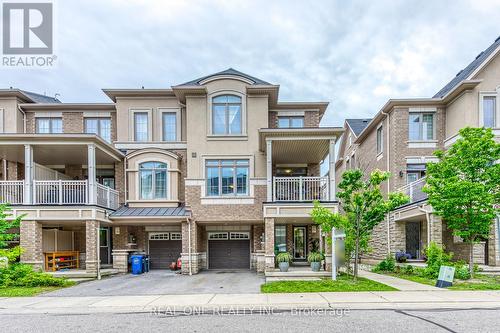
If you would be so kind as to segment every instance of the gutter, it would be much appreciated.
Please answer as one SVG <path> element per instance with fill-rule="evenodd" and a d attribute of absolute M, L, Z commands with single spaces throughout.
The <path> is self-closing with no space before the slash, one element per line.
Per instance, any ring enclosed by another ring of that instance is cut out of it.
<path fill-rule="evenodd" d="M 429 245 L 431 241 L 431 230 L 430 219 L 430 215 L 431 211 L 426 210 L 421 207 L 418 207 L 419 211 L 424 212 L 426 217 L 427 227 L 427 244 Z"/>

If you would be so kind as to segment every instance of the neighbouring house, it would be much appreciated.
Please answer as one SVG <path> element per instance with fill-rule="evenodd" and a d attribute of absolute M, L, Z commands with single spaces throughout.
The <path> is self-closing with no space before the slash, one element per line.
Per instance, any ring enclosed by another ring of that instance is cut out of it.
<path fill-rule="evenodd" d="M 25 215 L 20 230 L 20 244 L 24 249 L 22 261 L 47 270 L 80 266 L 90 273 L 95 273 L 98 267 L 112 267 L 126 273 L 129 254 L 135 252 L 148 253 L 153 269 L 167 269 L 171 262 L 181 258 L 183 274 L 195 273 L 203 269 L 253 269 L 260 272 L 275 270 L 275 252 L 290 251 L 296 264 L 304 262 L 309 252 L 325 247 L 324 236 L 309 216 L 315 199 L 336 212 L 335 189 L 335 144 L 344 129 L 318 126 L 329 105 L 325 102 L 281 102 L 278 98 L 280 87 L 232 69 L 164 89 L 103 89 L 111 103 L 63 103 L 56 99 L 16 89 L 0 90 L 0 157 L 2 161 L 0 188 L 0 201 L 11 203 L 13 216 Z M 325 176 L 320 176 L 320 165 L 329 154 L 329 173 Z M 59 258 L 57 253 L 68 251 L 74 254 Z M 326 255 L 326 268 L 330 269 L 331 255 Z"/>
<path fill-rule="evenodd" d="M 455 254 L 455 258 L 467 260 L 469 256 L 469 247 L 458 238 L 454 237 L 440 217 L 434 214 L 432 208 L 427 203 L 427 196 L 421 190 L 425 183 L 426 163 L 436 161 L 433 152 L 438 149 L 446 149 L 456 141 L 459 129 L 468 126 L 493 128 L 497 140 L 500 140 L 500 36 L 431 98 L 390 99 L 370 122 L 366 123 L 363 119 L 352 119 L 346 120 L 336 165 L 337 182 L 340 181 L 342 172 L 354 166 L 368 172 L 377 168 L 391 172 L 392 176 L 383 187 L 384 192 L 402 191 L 410 196 L 410 203 L 391 212 L 386 220 L 382 222 L 375 228 L 371 242 L 372 251 L 363 256 L 366 262 L 378 261 L 398 251 L 408 252 L 414 259 L 423 259 L 424 249 L 433 240 Z M 497 218 L 491 229 L 490 237 L 474 247 L 474 255 L 477 263 L 492 265 L 500 265 L 500 243 L 499 231 L 500 222 Z"/>

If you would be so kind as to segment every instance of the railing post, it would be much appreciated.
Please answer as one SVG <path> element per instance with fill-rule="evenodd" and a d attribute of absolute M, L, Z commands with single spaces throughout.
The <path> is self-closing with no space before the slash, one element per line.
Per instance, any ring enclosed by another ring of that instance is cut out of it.
<path fill-rule="evenodd" d="M 304 192 L 303 183 L 303 178 L 301 175 L 299 178 L 299 201 L 303 201 L 303 193 L 304 195 L 303 190 Z"/>
<path fill-rule="evenodd" d="M 59 205 L 62 205 L 63 203 L 63 187 L 62 180 L 59 180 L 58 183 L 58 185 Z"/>

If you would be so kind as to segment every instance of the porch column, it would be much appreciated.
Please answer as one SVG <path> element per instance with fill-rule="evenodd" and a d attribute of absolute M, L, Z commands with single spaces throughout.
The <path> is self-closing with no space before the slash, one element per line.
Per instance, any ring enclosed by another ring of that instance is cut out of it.
<path fill-rule="evenodd" d="M 23 250 L 21 257 L 21 262 L 23 263 L 32 265 L 35 270 L 43 269 L 44 263 L 43 253 L 42 246 L 42 227 L 41 223 L 35 221 L 29 220 L 25 220 L 21 222 L 20 229 L 20 245 Z"/>
<path fill-rule="evenodd" d="M 266 202 L 271 202 L 273 197 L 273 188 L 272 167 L 272 140 L 268 139 L 266 141 L 266 172 L 267 198 Z"/>
<path fill-rule="evenodd" d="M 333 202 L 336 198 L 336 193 L 335 166 L 335 145 L 336 139 L 335 138 L 329 140 L 329 182 L 330 180 L 329 189 L 329 200 Z"/>
<path fill-rule="evenodd" d="M 24 167 L 25 168 L 24 175 L 25 181 L 24 186 L 24 190 L 23 203 L 28 205 L 33 203 L 33 177 L 34 179 L 33 170 L 33 147 L 27 143 L 24 147 L 25 156 Z"/>
<path fill-rule="evenodd" d="M 96 168 L 95 149 L 95 145 L 93 144 L 89 144 L 88 147 L 88 203 L 91 204 L 95 204 L 97 203 L 96 192 Z"/>
<path fill-rule="evenodd" d="M 198 244 L 198 226 L 195 220 L 189 220 L 181 223 L 182 237 L 182 244 L 181 263 L 182 261 L 181 272 L 183 274 L 196 274 L 200 271 L 199 262 L 199 256 L 197 244 Z M 191 270 L 189 269 L 191 264 Z"/>
<path fill-rule="evenodd" d="M 100 222 L 95 220 L 89 220 L 85 222 L 86 226 L 86 250 L 85 248 L 86 257 L 85 262 L 86 272 L 91 273 L 97 274 L 97 270 L 98 260 L 97 250 L 98 242 L 98 230 L 100 227 Z"/>
<path fill-rule="evenodd" d="M 275 255 L 274 251 L 275 245 L 275 237 L 274 233 L 275 229 L 275 223 L 274 218 L 265 218 L 265 269 L 266 271 L 270 270 L 274 270 L 275 266 Z"/>

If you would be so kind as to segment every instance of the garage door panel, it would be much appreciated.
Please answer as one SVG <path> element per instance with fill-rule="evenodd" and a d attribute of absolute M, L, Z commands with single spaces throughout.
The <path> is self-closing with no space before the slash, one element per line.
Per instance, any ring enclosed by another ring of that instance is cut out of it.
<path fill-rule="evenodd" d="M 222 269 L 235 268 L 248 269 L 250 265 L 250 246 L 249 240 L 209 240 L 209 268 L 214 269 Z"/>
<path fill-rule="evenodd" d="M 149 240 L 149 249 L 150 261 L 151 269 L 167 269 L 171 262 L 176 262 L 179 257 L 182 250 L 182 244 L 181 240 Z"/>

